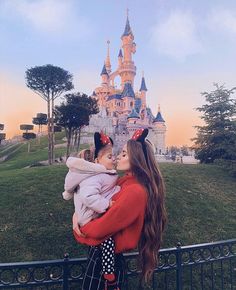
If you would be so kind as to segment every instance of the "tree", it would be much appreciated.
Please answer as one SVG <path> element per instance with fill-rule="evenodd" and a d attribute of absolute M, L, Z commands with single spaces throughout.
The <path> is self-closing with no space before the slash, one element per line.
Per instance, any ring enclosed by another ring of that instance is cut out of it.
<path fill-rule="evenodd" d="M 176 156 L 179 152 L 179 148 L 176 146 L 170 146 L 169 151 L 171 155 L 171 158 L 174 162 L 176 158 Z"/>
<path fill-rule="evenodd" d="M 6 134 L 4 133 L 0 133 L 0 144 L 1 146 L 1 142 L 6 139 Z M 4 130 L 4 124 L 0 124 L 0 131 Z"/>
<path fill-rule="evenodd" d="M 50 65 L 38 66 L 31 68 L 26 71 L 26 85 L 41 97 L 47 102 L 48 128 L 48 156 L 49 164 L 52 164 L 54 159 L 54 100 L 58 97 L 63 93 L 72 89 L 73 89 L 72 79 L 72 75 L 67 71 L 59 67 L 54 66 L 49 64 Z"/>
<path fill-rule="evenodd" d="M 38 129 L 38 133 L 42 133 L 42 127 L 43 125 L 47 125 L 48 121 L 47 118 L 47 114 L 41 113 L 37 113 L 37 116 L 35 117 L 33 117 L 32 123 L 39 126 Z"/>
<path fill-rule="evenodd" d="M 90 115 L 98 113 L 98 109 L 97 102 L 95 99 L 84 94 L 76 93 L 78 94 L 69 94 L 65 95 L 65 101 L 59 106 L 55 106 L 55 120 L 57 124 L 65 129 L 67 141 L 67 158 L 70 153 L 70 149 L 72 145 L 72 140 L 74 139 L 74 146 L 78 152 L 79 148 L 81 129 L 85 126 L 89 124 Z"/>
<path fill-rule="evenodd" d="M 0 133 L 0 144 L 1 146 L 1 142 L 6 139 L 6 133 Z"/>
<path fill-rule="evenodd" d="M 189 149 L 187 145 L 182 145 L 180 149 L 180 151 L 183 157 L 184 156 L 189 156 Z"/>
<path fill-rule="evenodd" d="M 25 124 L 21 124 L 20 126 L 20 130 L 25 130 L 25 132 L 23 132 L 22 137 L 27 140 L 34 139 L 36 138 L 36 134 L 31 132 L 27 132 L 30 130 L 33 130 L 34 126 L 32 125 Z M 28 154 L 30 151 L 30 142 L 28 142 Z"/>
<path fill-rule="evenodd" d="M 33 130 L 34 126 L 29 124 L 21 124 L 20 126 L 20 130 L 25 130 L 26 132 L 27 134 L 29 130 Z"/>
<path fill-rule="evenodd" d="M 236 117 L 236 100 L 231 97 L 236 88 L 233 88 L 229 90 L 224 87 L 214 83 L 216 89 L 210 93 L 206 92 L 202 93 L 206 100 L 206 104 L 196 109 L 204 114 L 200 118 L 204 120 L 205 125 L 201 126 L 194 126 L 198 129 L 197 137 L 192 139 L 196 144 L 192 147 L 195 151 L 196 157 L 198 159 L 203 163 L 211 163 L 218 159 L 236 161 Z"/>

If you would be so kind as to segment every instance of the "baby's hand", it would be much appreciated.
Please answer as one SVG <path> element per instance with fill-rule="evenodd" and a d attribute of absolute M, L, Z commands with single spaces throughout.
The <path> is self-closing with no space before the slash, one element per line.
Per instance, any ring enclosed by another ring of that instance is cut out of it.
<path fill-rule="evenodd" d="M 78 219 L 76 213 L 74 213 L 73 216 L 72 220 L 73 222 L 73 231 L 77 233 L 76 234 L 82 237 L 85 237 L 85 235 L 81 232 L 79 227 L 78 224 Z"/>
<path fill-rule="evenodd" d="M 110 200 L 109 205 L 108 209 L 109 208 L 111 208 L 115 202 L 115 201 Z"/>

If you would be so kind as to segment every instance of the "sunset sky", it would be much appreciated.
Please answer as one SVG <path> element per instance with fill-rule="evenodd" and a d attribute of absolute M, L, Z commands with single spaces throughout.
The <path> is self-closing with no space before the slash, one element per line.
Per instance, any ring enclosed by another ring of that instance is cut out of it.
<path fill-rule="evenodd" d="M 137 74 L 135 80 L 135 90 L 139 89 L 143 70 L 148 90 L 147 95 L 147 103 L 156 115 L 159 103 L 167 128 L 167 145 L 192 145 L 190 139 L 194 137 L 195 133 L 194 125 L 200 124 L 199 114 L 194 108 L 201 106 L 204 102 L 201 92 L 214 90 L 213 83 L 225 84 L 228 89 L 236 86 L 236 0 L 230 0 L 147 0 L 121 0 L 117 1 L 103 0 L 84 1 L 80 0 L 0 0 L 0 33 L 1 37 L 0 54 L 0 123 L 5 123 L 5 131 L 8 139 L 15 134 L 20 134 L 19 125 L 25 123 L 32 124 L 32 118 L 39 112 L 46 113 L 46 102 L 27 88 L 25 84 L 25 69 L 35 66 L 50 64 L 62 67 L 74 75 L 75 91 L 83 92 L 90 95 L 95 87 L 100 84 L 100 74 L 106 55 L 107 46 L 106 41 L 110 40 L 111 65 L 114 71 L 117 66 L 117 57 L 121 43 L 121 36 L 124 30 L 126 19 L 126 10 L 129 9 L 129 19 L 137 47 L 136 53 L 133 58 L 137 68 Z"/>

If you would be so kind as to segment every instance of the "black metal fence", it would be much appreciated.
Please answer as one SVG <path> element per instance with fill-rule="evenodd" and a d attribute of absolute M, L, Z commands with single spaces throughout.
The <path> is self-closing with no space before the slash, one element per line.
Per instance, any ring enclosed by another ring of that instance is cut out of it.
<path fill-rule="evenodd" d="M 176 248 L 164 249 L 160 251 L 160 262 L 158 267 L 155 271 L 150 286 L 144 286 L 144 289 L 179 290 L 236 290 L 236 239 L 223 241 L 212 243 L 181 247 L 179 244 Z M 86 258 L 75 259 L 71 259 L 67 256 L 62 260 L 42 261 L 26 263 L 18 263 L 0 264 L 0 289 L 29 289 L 36 290 L 51 289 L 76 290 L 81 289 L 82 280 L 86 265 Z M 138 289 L 139 273 L 137 269 L 137 253 L 130 253 L 125 255 L 127 270 L 126 281 L 123 289 Z"/>

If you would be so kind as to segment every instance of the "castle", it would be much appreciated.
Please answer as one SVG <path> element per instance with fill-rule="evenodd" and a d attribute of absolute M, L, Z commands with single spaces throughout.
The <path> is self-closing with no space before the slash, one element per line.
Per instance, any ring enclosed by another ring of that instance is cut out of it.
<path fill-rule="evenodd" d="M 155 118 L 147 104 L 146 100 L 147 88 L 143 74 L 139 91 L 134 92 L 134 79 L 136 75 L 136 67 L 132 59 L 132 55 L 136 52 L 136 45 L 129 21 L 128 14 L 124 31 L 121 37 L 121 41 L 122 41 L 118 56 L 118 68 L 113 72 L 111 68 L 109 45 L 110 42 L 108 41 L 107 55 L 101 73 L 101 85 L 93 90 L 92 96 L 98 101 L 99 113 L 91 117 L 89 125 L 84 131 L 89 132 L 93 132 L 102 130 L 114 138 L 115 144 L 119 147 L 130 138 L 135 130 L 139 128 L 149 128 L 149 132 L 148 139 L 153 143 L 156 153 L 161 154 L 166 152 L 165 138 L 166 132 L 166 126 L 160 110 L 160 106 L 158 106 L 158 112 Z M 115 87 L 115 80 L 118 76 L 121 79 L 120 88 Z"/>

